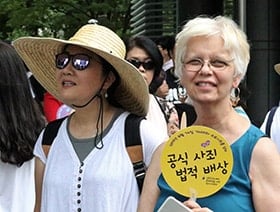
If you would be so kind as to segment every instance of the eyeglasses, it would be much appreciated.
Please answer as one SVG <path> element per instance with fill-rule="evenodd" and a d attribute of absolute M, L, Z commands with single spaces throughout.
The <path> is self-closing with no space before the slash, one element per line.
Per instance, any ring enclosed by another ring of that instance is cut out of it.
<path fill-rule="evenodd" d="M 71 59 L 72 66 L 76 69 L 76 70 L 81 71 L 86 69 L 89 65 L 92 58 L 92 57 L 86 54 L 77 54 L 71 55 L 67 52 L 63 52 L 61 53 L 56 55 L 56 61 L 55 61 L 57 69 L 64 69 L 69 63 Z"/>
<path fill-rule="evenodd" d="M 222 71 L 226 69 L 226 67 L 228 67 L 230 62 L 234 60 L 233 59 L 224 61 L 219 59 L 212 60 L 208 61 L 204 61 L 199 59 L 193 59 L 187 62 L 183 62 L 186 71 L 197 72 L 201 70 L 205 64 L 207 64 L 209 68 L 213 71 Z"/>
<path fill-rule="evenodd" d="M 150 60 L 146 61 L 143 62 L 135 59 L 128 59 L 127 61 L 133 65 L 137 68 L 138 68 L 142 65 L 143 68 L 147 70 L 151 70 L 154 69 L 155 65 L 154 65 L 153 61 Z"/>

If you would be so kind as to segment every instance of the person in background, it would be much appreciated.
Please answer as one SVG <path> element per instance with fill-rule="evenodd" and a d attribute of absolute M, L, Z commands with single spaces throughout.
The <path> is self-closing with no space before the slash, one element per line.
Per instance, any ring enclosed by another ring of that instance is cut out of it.
<path fill-rule="evenodd" d="M 27 75 L 31 86 L 33 97 L 37 103 L 39 107 L 42 114 L 44 115 L 43 106 L 43 100 L 45 92 L 46 92 L 42 85 L 38 82 L 31 72 L 29 71 L 27 67 L 26 67 L 28 71 L 27 70 Z"/>
<path fill-rule="evenodd" d="M 165 79 L 165 75 L 166 73 L 162 70 L 158 76 L 150 83 L 149 89 L 151 94 L 155 97 L 161 108 L 161 110 L 165 116 L 167 121 L 167 127 L 168 135 L 170 136 L 176 132 L 179 128 L 179 120 L 177 111 L 174 104 L 171 102 L 167 101 L 165 97 L 168 93 L 168 86 L 166 83 Z M 167 94 L 163 96 L 159 96 L 158 93 L 159 89 L 161 93 L 165 93 Z"/>
<path fill-rule="evenodd" d="M 30 87 L 32 96 L 37 104 L 35 104 L 35 107 L 39 107 L 40 112 L 44 119 L 43 104 L 43 97 L 45 90 L 38 82 L 34 77 L 25 64 L 24 65 L 26 69 L 26 73 Z M 13 43 L 9 40 L 4 40 L 2 41 L 6 43 L 10 45 Z"/>
<path fill-rule="evenodd" d="M 161 73 L 163 61 L 162 56 L 159 51 L 155 43 L 149 38 L 145 36 L 136 36 L 130 38 L 126 43 L 126 60 L 135 66 L 142 75 L 146 81 L 149 87 L 150 95 L 150 100 L 148 112 L 146 118 L 154 123 L 160 130 L 166 139 L 175 132 L 178 127 L 178 116 L 174 106 L 172 108 L 168 105 L 162 106 L 160 102 L 158 97 L 153 93 L 157 90 L 157 86 L 161 85 L 162 80 Z"/>
<path fill-rule="evenodd" d="M 173 104 L 178 114 L 179 122 L 180 127 L 184 127 L 189 126 L 195 121 L 196 115 L 193 107 L 191 103 L 187 97 L 187 92 L 184 87 L 180 86 L 179 79 L 175 72 L 174 60 L 175 58 L 174 52 L 175 40 L 175 36 L 171 35 L 164 35 L 155 40 L 157 46 L 161 53 L 163 58 L 163 70 L 165 73 L 165 79 L 161 85 L 156 92 L 156 95 L 165 94 L 166 85 L 164 84 L 166 83 L 168 87 L 168 94 L 164 98 Z M 182 125 L 186 124 L 186 126 Z"/>
<path fill-rule="evenodd" d="M 157 149 L 147 172 L 141 197 L 138 212 L 156 211 L 168 196 L 173 196 L 195 212 L 209 211 L 222 212 L 242 212 L 255 211 L 259 212 L 274 211 L 280 207 L 279 197 L 280 193 L 280 156 L 273 141 L 266 137 L 262 131 L 251 123 L 248 119 L 238 114 L 234 109 L 230 98 L 231 90 L 238 87 L 239 83 L 245 76 L 250 58 L 249 47 L 245 33 L 240 29 L 234 21 L 227 17 L 219 16 L 213 18 L 201 16 L 188 21 L 176 38 L 176 56 L 175 61 L 176 73 L 180 78 L 181 84 L 186 88 L 194 106 L 197 116 L 193 125 L 209 127 L 217 131 L 227 140 L 233 154 L 233 168 L 229 179 L 220 190 L 209 196 L 202 198 L 197 198 L 194 202 L 195 196 L 189 199 L 173 190 L 163 178 L 160 167 L 160 159 L 164 144 Z"/>
<path fill-rule="evenodd" d="M 43 106 L 44 114 L 46 118 L 47 122 L 49 122 L 65 117 L 69 115 L 73 112 L 73 109 L 62 102 L 56 98 L 48 92 L 45 92 L 43 100 Z"/>
<path fill-rule="evenodd" d="M 162 68 L 163 70 L 166 74 L 165 82 L 167 83 L 169 90 L 167 97 L 166 95 L 166 100 L 171 102 L 175 104 L 177 103 L 181 103 L 178 96 L 178 88 L 179 82 L 178 78 L 175 73 L 174 60 L 174 54 L 175 36 L 171 35 L 164 35 L 155 40 L 155 42 L 163 58 L 163 64 Z"/>
<path fill-rule="evenodd" d="M 152 81 L 149 87 L 150 89 L 150 93 L 152 93 L 156 95 L 158 97 L 162 99 L 167 101 L 166 98 L 169 93 L 169 87 L 165 79 L 166 79 L 166 72 L 162 70 L 161 70 L 159 75 Z"/>
<path fill-rule="evenodd" d="M 13 44 L 20 55 L 39 82 L 55 97 L 64 103 L 71 106 L 75 111 L 65 118 L 61 124 L 47 155 L 42 144 L 43 130 L 37 141 L 34 150 L 36 158 L 36 199 L 35 212 L 74 211 L 118 212 L 131 211 L 136 211 L 139 198 L 139 191 L 132 164 L 125 145 L 125 120 L 131 113 L 140 116 L 146 116 L 148 108 L 149 96 L 148 89 L 143 78 L 136 68 L 125 60 L 125 45 L 118 35 L 108 28 L 95 23 L 82 26 L 69 40 L 51 38 L 25 37 L 15 40 Z M 153 152 L 163 140 L 160 132 L 146 119 L 141 121 L 139 131 L 142 143 L 139 154 L 143 155 L 143 160 L 148 167 Z"/>
<path fill-rule="evenodd" d="M 46 124 L 47 122 L 46 117 L 45 117 L 43 109 L 43 100 L 42 96 L 45 91 L 43 88 L 34 77 L 32 74 L 25 65 L 27 72 L 26 74 L 27 76 L 30 87 L 31 93 L 34 100 L 36 104 L 35 105 L 36 109 L 37 107 L 41 113 L 42 120 L 43 118 Z"/>
<path fill-rule="evenodd" d="M 43 104 L 43 98 L 46 91 L 43 87 L 36 79 L 30 71 L 28 69 L 28 74 L 30 83 L 35 96 L 36 101 L 41 102 L 39 103 Z"/>
<path fill-rule="evenodd" d="M 23 62 L 15 50 L 10 44 L 0 41 L 0 121 L 0 195 L 0 211 L 11 212 L 28 212 L 33 211 L 35 202 L 34 158 L 33 151 L 36 140 L 45 124 L 38 107 L 34 107 L 36 103 L 32 96 L 31 91 L 26 74 L 27 70 Z"/>
<path fill-rule="evenodd" d="M 278 105 L 273 107 L 266 115 L 264 120 L 260 128 L 263 132 L 267 134 L 276 144 L 279 154 L 280 152 L 280 135 L 279 131 L 280 127 L 280 116 L 279 103 Z M 280 64 L 275 64 L 274 67 L 275 72 L 280 75 Z"/>

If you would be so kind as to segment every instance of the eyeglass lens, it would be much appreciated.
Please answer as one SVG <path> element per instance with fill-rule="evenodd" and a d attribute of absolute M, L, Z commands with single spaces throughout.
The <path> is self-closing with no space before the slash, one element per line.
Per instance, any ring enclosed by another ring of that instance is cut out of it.
<path fill-rule="evenodd" d="M 184 63 L 186 68 L 186 70 L 191 71 L 195 71 L 193 72 L 200 71 L 205 64 L 210 68 L 215 71 L 221 71 L 225 69 L 228 65 L 228 63 L 224 61 L 219 60 L 215 60 L 206 62 L 201 60 L 195 59 L 188 62 Z M 229 63 L 232 60 L 228 60 Z"/>
<path fill-rule="evenodd" d="M 128 62 L 129 62 L 137 68 L 138 68 L 142 65 L 143 68 L 147 70 L 150 70 L 154 68 L 154 63 L 151 61 L 145 61 L 143 62 L 138 60 L 132 59 L 128 60 Z"/>
<path fill-rule="evenodd" d="M 56 55 L 56 67 L 59 69 L 64 69 L 68 64 L 71 59 L 72 66 L 77 70 L 84 70 L 89 66 L 90 62 L 90 56 L 89 56 L 85 54 L 79 54 L 71 55 L 65 52 Z"/>

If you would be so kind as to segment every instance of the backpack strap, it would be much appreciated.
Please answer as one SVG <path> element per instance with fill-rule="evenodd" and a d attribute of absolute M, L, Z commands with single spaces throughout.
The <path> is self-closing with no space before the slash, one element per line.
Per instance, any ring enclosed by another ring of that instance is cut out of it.
<path fill-rule="evenodd" d="M 52 143 L 56 136 L 58 132 L 59 128 L 63 121 L 66 117 L 63 118 L 59 119 L 58 119 L 48 123 L 45 129 L 42 140 L 42 147 L 44 152 L 47 158 L 48 154 L 48 153 Z"/>
<path fill-rule="evenodd" d="M 266 127 L 265 131 L 268 137 L 271 137 L 271 127 L 274 115 L 278 107 L 279 106 L 274 106 L 270 111 L 266 125 Z"/>
<path fill-rule="evenodd" d="M 143 154 L 141 138 L 140 133 L 140 122 L 145 118 L 134 114 L 129 114 L 126 119 L 125 124 L 125 142 L 126 148 L 132 163 L 133 164 L 134 172 L 137 182 L 140 193 L 141 192 L 145 175 L 146 171 L 146 166 L 143 160 Z"/>
<path fill-rule="evenodd" d="M 140 131 L 139 129 L 141 120 L 142 120 L 145 118 L 143 117 L 132 114 L 129 114 L 126 119 L 125 124 L 125 145 L 129 154 L 132 163 L 138 162 L 143 160 L 142 144 L 140 135 Z"/>

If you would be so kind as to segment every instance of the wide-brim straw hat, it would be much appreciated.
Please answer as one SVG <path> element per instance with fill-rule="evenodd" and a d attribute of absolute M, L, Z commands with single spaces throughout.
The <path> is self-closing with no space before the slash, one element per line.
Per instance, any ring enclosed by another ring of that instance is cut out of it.
<path fill-rule="evenodd" d="M 125 47 L 124 43 L 116 33 L 106 27 L 96 24 L 87 24 L 82 27 L 68 40 L 57 39 L 53 38 L 31 37 L 23 37 L 18 39 L 13 42 L 13 45 L 30 70 L 45 89 L 58 99 L 61 100 L 60 96 L 57 90 L 57 86 L 55 77 L 55 73 L 57 70 L 55 64 L 55 55 L 62 52 L 65 45 L 70 44 L 79 46 L 87 49 L 97 54 L 103 58 L 114 67 L 120 78 L 120 83 L 116 88 L 113 99 L 121 105 L 126 110 L 130 112 L 144 117 L 147 113 L 149 102 L 149 98 L 148 87 L 143 77 L 135 67 L 125 60 Z"/>
<path fill-rule="evenodd" d="M 280 63 L 276 64 L 274 66 L 275 71 L 280 75 Z"/>

